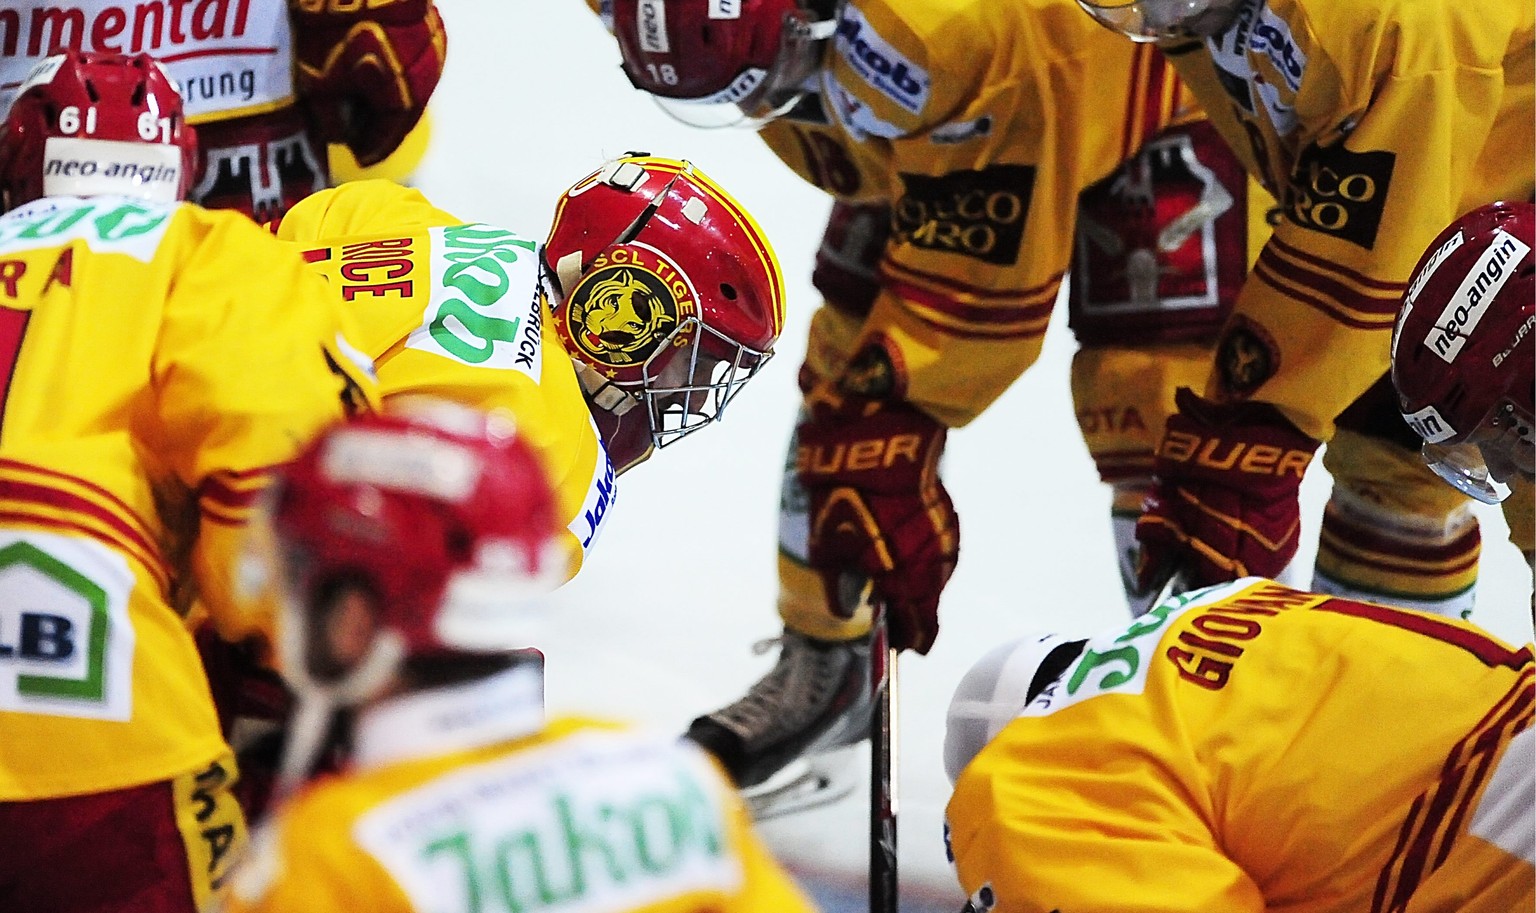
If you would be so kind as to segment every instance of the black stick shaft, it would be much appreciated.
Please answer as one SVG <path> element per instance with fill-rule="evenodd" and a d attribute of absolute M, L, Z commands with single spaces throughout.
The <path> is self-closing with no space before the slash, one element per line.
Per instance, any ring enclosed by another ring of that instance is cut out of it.
<path fill-rule="evenodd" d="M 897 822 L 898 803 L 897 722 L 897 651 L 887 648 L 883 630 L 876 638 L 874 660 L 878 668 L 875 677 L 876 689 L 871 738 L 869 886 L 869 913 L 899 913 L 898 887 Z"/>

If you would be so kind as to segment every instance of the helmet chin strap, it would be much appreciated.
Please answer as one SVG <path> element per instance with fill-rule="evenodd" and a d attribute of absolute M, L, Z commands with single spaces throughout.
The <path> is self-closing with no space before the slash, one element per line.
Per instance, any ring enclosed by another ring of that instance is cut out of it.
<path fill-rule="evenodd" d="M 384 629 L 377 634 L 366 656 L 350 673 L 332 684 L 321 684 L 309 676 L 302 663 L 298 665 L 298 702 L 291 721 L 274 792 L 274 801 L 281 801 L 292 795 L 305 781 L 330 727 L 335 711 L 340 708 L 360 704 L 379 693 L 406 655 L 406 644 L 400 634 Z"/>
<path fill-rule="evenodd" d="M 573 356 L 572 361 L 577 376 L 583 390 L 594 405 L 616 416 L 623 416 L 640 403 L 640 397 L 627 391 L 604 376 L 597 370 L 582 360 Z"/>

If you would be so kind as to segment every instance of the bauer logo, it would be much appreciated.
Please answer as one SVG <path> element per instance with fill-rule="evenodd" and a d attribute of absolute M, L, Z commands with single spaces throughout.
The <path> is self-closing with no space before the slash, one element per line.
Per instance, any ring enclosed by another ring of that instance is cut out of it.
<path fill-rule="evenodd" d="M 911 61 L 879 35 L 854 5 L 846 5 L 838 23 L 835 44 L 839 53 L 859 76 L 910 113 L 920 113 L 928 100 L 931 81 L 928 72 Z"/>
<path fill-rule="evenodd" d="M 182 174 L 182 156 L 177 146 L 68 137 L 48 137 L 45 143 L 43 171 L 43 189 L 46 196 L 91 196 L 118 195 L 164 203 L 175 203 L 180 197 Z"/>
<path fill-rule="evenodd" d="M 671 52 L 667 33 L 664 0 L 640 0 L 637 9 L 637 28 L 642 52 L 664 54 Z"/>
<path fill-rule="evenodd" d="M 539 381 L 542 362 L 540 347 L 537 244 L 501 228 L 474 223 L 435 229 L 429 231 L 431 290 L 421 325 L 407 337 L 406 346 L 475 366 L 517 371 Z"/>
<path fill-rule="evenodd" d="M 588 360 L 617 369 L 639 367 L 668 341 L 680 346 L 690 334 L 673 337 L 679 326 L 696 312 L 696 295 L 684 275 L 659 252 L 636 243 L 600 254 L 589 271 L 570 293 L 568 305 L 563 312 L 566 335 Z"/>
<path fill-rule="evenodd" d="M 1518 265 L 1530 252 L 1530 247 L 1500 228 L 1494 235 L 1488 247 L 1477 260 L 1441 312 L 1424 344 L 1446 363 L 1453 362 L 1487 311 L 1490 302 L 1496 297 Z"/>
<path fill-rule="evenodd" d="M 709 0 L 708 13 L 708 18 L 728 20 L 740 19 L 742 0 Z"/>

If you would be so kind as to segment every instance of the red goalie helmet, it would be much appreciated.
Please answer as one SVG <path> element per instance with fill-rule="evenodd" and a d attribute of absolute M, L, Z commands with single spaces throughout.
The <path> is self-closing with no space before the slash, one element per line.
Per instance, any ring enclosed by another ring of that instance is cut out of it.
<path fill-rule="evenodd" d="M 614 160 L 572 186 L 559 200 L 544 253 L 551 312 L 558 333 L 573 360 L 612 461 L 620 471 L 716 419 L 769 358 L 783 325 L 783 282 L 779 264 L 760 227 L 725 190 L 687 162 L 633 154 Z"/>
<path fill-rule="evenodd" d="M 1492 503 L 1508 497 L 1510 480 L 1518 473 L 1529 479 L 1536 470 L 1536 290 L 1536 208 L 1529 203 L 1496 202 L 1479 208 L 1454 221 L 1432 242 L 1414 270 L 1392 336 L 1392 377 L 1405 419 L 1424 440 L 1424 459 L 1447 481 L 1475 498 Z"/>
<path fill-rule="evenodd" d="M 824 40 L 835 31 L 835 19 L 794 0 L 613 0 L 612 25 L 621 49 L 625 72 L 636 87 L 657 97 L 671 115 L 696 126 L 757 126 L 793 107 L 805 93 L 804 85 L 819 65 Z"/>
<path fill-rule="evenodd" d="M 128 55 L 68 50 L 47 58 L 35 67 L 20 86 L 0 131 L 0 210 L 8 210 L 44 196 L 113 194 L 165 202 L 184 200 L 195 178 L 197 149 L 194 129 L 185 122 L 182 99 L 163 67 L 147 54 Z"/>
<path fill-rule="evenodd" d="M 274 489 L 267 521 L 283 609 L 277 626 L 284 673 L 301 692 L 317 682 L 342 690 L 341 704 L 369 697 L 380 676 L 405 657 L 463 653 L 506 653 L 529 647 L 537 635 L 527 607 L 566 580 L 568 555 L 561 549 L 554 494 L 542 464 L 508 419 L 439 400 L 407 401 L 399 410 L 338 425 L 323 434 L 290 465 Z M 380 632 L 369 659 L 351 670 L 330 670 L 349 679 L 340 685 L 326 681 L 327 669 L 316 667 L 310 645 L 338 587 L 358 586 L 377 602 Z"/>

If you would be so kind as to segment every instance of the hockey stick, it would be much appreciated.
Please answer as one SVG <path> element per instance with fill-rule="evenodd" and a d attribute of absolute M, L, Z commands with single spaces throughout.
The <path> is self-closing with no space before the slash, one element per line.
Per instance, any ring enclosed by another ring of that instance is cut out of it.
<path fill-rule="evenodd" d="M 877 601 L 874 605 L 874 636 L 871 648 L 871 677 L 874 707 L 870 737 L 871 774 L 870 778 L 869 913 L 898 913 L 898 874 L 897 829 L 899 768 L 898 759 L 898 702 L 897 651 L 890 647 L 884 607 Z"/>

